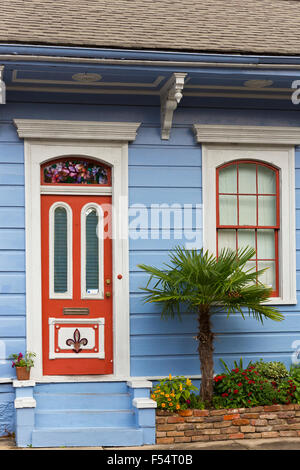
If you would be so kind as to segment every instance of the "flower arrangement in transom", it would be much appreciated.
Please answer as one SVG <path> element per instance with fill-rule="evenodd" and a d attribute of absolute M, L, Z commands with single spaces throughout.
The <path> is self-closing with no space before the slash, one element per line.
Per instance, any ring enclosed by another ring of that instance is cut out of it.
<path fill-rule="evenodd" d="M 43 172 L 44 174 L 44 183 L 49 183 L 56 184 L 60 183 L 69 184 L 108 184 L 108 178 L 107 169 L 101 165 L 86 161 L 74 160 L 69 160 L 50 164 L 44 168 Z"/>
<path fill-rule="evenodd" d="M 21 352 L 18 354 L 11 354 L 8 358 L 13 360 L 12 365 L 12 367 L 26 367 L 28 371 L 30 368 L 34 366 L 34 362 L 33 358 L 36 357 L 36 354 L 32 352 L 26 352 L 24 356 Z"/>
<path fill-rule="evenodd" d="M 183 376 L 176 376 L 174 377 L 170 374 L 168 378 L 161 380 L 157 386 L 153 389 L 151 394 L 151 398 L 157 402 L 157 408 L 168 411 L 177 411 L 189 408 L 191 393 L 192 391 L 199 390 L 192 383 L 190 379 Z"/>

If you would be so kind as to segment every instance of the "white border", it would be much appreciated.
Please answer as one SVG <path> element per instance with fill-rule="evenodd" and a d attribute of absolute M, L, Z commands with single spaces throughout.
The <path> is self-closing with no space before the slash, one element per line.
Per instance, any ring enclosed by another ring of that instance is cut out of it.
<path fill-rule="evenodd" d="M 62 318 L 50 318 L 50 316 L 48 320 L 49 326 L 49 359 L 60 359 L 70 358 L 74 359 L 87 358 L 92 358 L 105 359 L 104 331 L 105 318 L 76 319 L 72 318 L 68 319 Z M 92 325 L 97 324 L 98 328 L 99 350 L 95 353 L 87 353 L 81 352 L 80 354 L 68 353 L 57 353 L 55 350 L 55 325 L 58 324 L 62 324 L 62 323 L 67 325 L 70 324 L 77 324 Z"/>
<path fill-rule="evenodd" d="M 103 242 L 104 233 L 103 220 L 103 212 L 102 207 L 92 201 L 82 207 L 81 212 L 81 279 L 81 299 L 104 299 L 104 255 L 105 257 Z M 90 208 L 95 209 L 97 213 L 98 217 L 98 225 L 97 229 L 98 239 L 98 261 L 99 265 L 98 294 L 88 294 L 86 291 L 86 211 Z"/>
<path fill-rule="evenodd" d="M 32 373 L 32 379 L 41 382 L 62 382 L 122 380 L 126 377 L 130 377 L 129 301 L 129 261 L 128 238 L 128 141 L 135 139 L 139 123 L 103 123 L 99 122 L 95 123 L 84 122 L 84 130 L 78 121 L 68 121 L 67 127 L 69 134 L 62 138 L 60 121 L 14 120 L 18 130 L 19 137 L 24 137 L 24 125 L 28 132 L 36 138 L 25 138 L 25 213 L 26 235 L 26 303 L 27 349 L 36 352 L 37 356 Z M 40 165 L 50 160 L 69 154 L 86 156 L 103 162 L 111 166 L 113 183 L 112 192 L 113 215 L 112 224 L 113 250 L 113 279 L 114 283 L 113 298 L 113 329 L 114 351 L 114 374 L 94 376 L 43 376 L 42 365 L 41 279 L 41 234 L 40 211 Z M 101 139 L 109 127 L 111 140 L 107 142 Z M 48 125 L 50 121 L 52 137 L 49 141 Z M 122 279 L 117 278 L 117 274 L 122 274 Z M 35 127 L 38 122 L 38 132 Z M 122 132 L 117 132 L 121 126 Z"/>
<path fill-rule="evenodd" d="M 242 159 L 255 160 L 269 163 L 280 169 L 280 218 L 279 245 L 279 272 L 280 284 L 279 289 L 280 297 L 272 298 L 267 302 L 274 305 L 285 304 L 296 304 L 296 252 L 295 229 L 295 168 L 294 147 L 278 146 L 258 146 L 239 144 L 206 144 L 202 146 L 203 204 L 203 248 L 216 254 L 216 168 L 226 162 Z"/>
<path fill-rule="evenodd" d="M 57 201 L 50 207 L 49 212 L 49 299 L 72 299 L 73 277 L 73 260 L 72 262 L 73 254 L 73 249 L 72 245 L 73 235 L 72 211 L 71 207 L 66 203 L 61 201 Z M 58 207 L 62 207 L 66 209 L 67 217 L 67 291 L 63 293 L 55 293 L 54 288 L 54 217 L 55 211 Z"/>

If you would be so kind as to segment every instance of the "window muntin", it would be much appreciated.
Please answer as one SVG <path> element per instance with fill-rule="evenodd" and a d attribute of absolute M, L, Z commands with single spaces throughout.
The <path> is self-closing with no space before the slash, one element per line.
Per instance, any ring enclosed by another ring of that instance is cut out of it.
<path fill-rule="evenodd" d="M 217 198 L 216 204 L 217 212 L 216 220 L 217 224 L 217 236 L 216 243 L 218 255 L 223 247 L 237 250 L 242 247 L 251 246 L 256 250 L 256 257 L 248 263 L 249 267 L 260 269 L 269 268 L 260 278 L 261 282 L 272 287 L 274 297 L 279 295 L 278 243 L 278 236 L 280 220 L 279 211 L 280 204 L 279 195 L 279 172 L 277 168 L 261 162 L 240 160 L 233 162 L 227 163 L 217 168 L 217 176 L 216 180 Z"/>

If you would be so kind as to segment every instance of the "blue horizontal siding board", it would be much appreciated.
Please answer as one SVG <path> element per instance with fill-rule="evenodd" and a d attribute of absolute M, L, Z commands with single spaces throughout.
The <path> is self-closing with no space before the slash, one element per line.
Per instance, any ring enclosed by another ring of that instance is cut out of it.
<path fill-rule="evenodd" d="M 192 334 L 186 335 L 182 335 L 178 334 L 174 335 L 146 335 L 131 336 L 131 356 L 154 356 L 175 355 L 196 354 L 198 345 Z"/>
<path fill-rule="evenodd" d="M 18 207 L 1 207 L 0 205 L 0 228 L 24 228 L 25 226 L 25 213 L 24 208 Z M 1 206 L 1 201 L 0 204 Z"/>
<path fill-rule="evenodd" d="M 129 247 L 131 251 L 148 250 L 162 251 L 169 250 L 173 250 L 177 246 L 185 245 L 192 241 L 198 241 L 200 247 L 202 244 L 202 230 L 191 229 L 177 230 L 169 229 L 171 230 L 144 230 L 146 229 L 136 230 L 132 229 L 129 233 Z"/>
<path fill-rule="evenodd" d="M 13 294 L 11 293 L 20 294 L 25 293 L 25 273 L 0 273 L 0 294 Z"/>
<path fill-rule="evenodd" d="M 158 304 L 160 303 L 145 303 L 144 300 L 144 295 L 141 290 L 139 294 L 131 294 L 130 297 L 130 313 L 133 314 L 141 313 L 142 314 L 157 314 L 161 312 L 161 305 Z"/>
<path fill-rule="evenodd" d="M 2 251 L 1 251 L 0 252 L 0 271 L 22 271 L 22 273 L 25 269 L 25 252 Z"/>
<path fill-rule="evenodd" d="M 179 331 L 183 334 L 191 334 L 197 332 L 197 322 L 196 315 L 189 315 L 187 314 L 182 316 L 182 322 L 178 318 L 170 319 L 163 319 L 157 314 L 152 315 L 146 314 L 132 315 L 130 320 L 131 330 L 131 334 L 135 336 L 140 335 L 145 335 L 145 331 L 149 335 L 160 335 L 175 334 L 179 332 Z"/>
<path fill-rule="evenodd" d="M 3 163 L 1 164 L 0 165 L 0 185 L 24 185 L 24 165 L 22 164 L 11 164 Z"/>
<path fill-rule="evenodd" d="M 0 206 L 3 207 L 15 206 L 16 207 L 20 206 L 24 206 L 24 201 L 25 197 L 24 188 L 23 186 L 0 186 Z"/>
<path fill-rule="evenodd" d="M 0 142 L 21 142 L 17 134 L 15 126 L 11 123 L 5 123 L 1 122 L 0 129 Z M 7 106 L 4 107 L 7 108 Z"/>
<path fill-rule="evenodd" d="M 281 333 L 276 334 L 272 333 L 266 335 L 262 333 L 230 334 L 225 335 L 219 334 L 215 339 L 214 344 L 216 353 L 221 354 L 228 353 L 233 351 L 240 354 L 260 352 L 262 353 L 285 352 L 293 351 L 292 343 L 295 341 L 300 341 L 300 332 L 298 333 L 289 333 L 285 334 Z M 135 336 L 131 337 L 131 352 L 132 356 L 147 356 L 155 355 L 160 356 L 169 355 L 196 354 L 198 344 L 192 335 L 177 335 L 163 335 Z"/>
<path fill-rule="evenodd" d="M 175 188 L 184 187 L 194 187 L 201 188 L 201 170 L 197 167 L 188 168 L 182 167 L 166 167 L 145 166 L 141 167 L 129 167 L 129 186 L 133 187 L 148 187 L 152 188 L 159 187 Z"/>
<path fill-rule="evenodd" d="M 24 354 L 26 346 L 26 343 L 25 338 L 1 338 L 0 341 L 1 350 L 2 352 L 3 353 L 3 348 L 5 353 L 5 358 L 10 365 L 11 368 L 13 362 L 8 359 L 11 354 L 22 352 Z M 2 358 L 1 363 L 3 362 L 3 354 L 2 354 L 1 357 Z M 13 375 L 15 374 L 10 374 Z"/>
<path fill-rule="evenodd" d="M 142 270 L 137 266 L 140 264 L 144 264 L 154 266 L 160 268 L 162 268 L 164 264 L 168 263 L 170 259 L 168 252 L 161 252 L 157 253 L 153 252 L 148 252 L 138 252 L 130 253 L 129 260 L 129 266 L 131 272 L 138 271 Z M 1 265 L 1 253 L 0 255 L 0 267 Z"/>
<path fill-rule="evenodd" d="M 11 337 L 9 338 L 18 337 L 25 337 L 26 330 L 25 323 L 25 317 L 4 317 L 0 315 L 0 338 Z"/>
<path fill-rule="evenodd" d="M 201 166 L 201 153 L 200 146 L 195 148 L 175 148 L 177 147 L 167 148 L 159 145 L 153 146 L 136 146 L 132 145 L 129 149 L 129 167 L 131 172 L 131 166 L 148 166 L 146 165 L 173 167 L 197 167 Z M 299 157 L 299 167 L 300 165 L 300 155 Z"/>
<path fill-rule="evenodd" d="M 25 233 L 24 229 L 0 229 L 0 249 L 3 250 L 24 250 L 25 248 Z"/>
<path fill-rule="evenodd" d="M 211 319 L 214 332 L 219 334 L 226 333 L 251 333 L 255 332 L 262 333 L 270 333 L 274 332 L 278 333 L 283 332 L 292 332 L 299 331 L 300 335 L 299 313 L 286 313 L 283 322 L 276 322 L 269 319 L 264 320 L 263 325 L 251 316 L 249 317 L 245 312 L 245 319 L 239 314 L 231 315 L 227 318 L 227 314 L 220 314 L 212 315 Z M 279 311 L 282 311 L 281 307 Z"/>
<path fill-rule="evenodd" d="M 180 145 L 183 146 L 187 145 L 194 146 L 195 144 L 195 138 L 191 126 L 180 128 L 173 127 L 169 140 L 161 140 L 161 132 L 160 127 L 147 127 L 142 125 L 139 129 L 137 136 L 132 147 L 140 144 L 147 145 L 159 145 L 168 147 L 173 145 L 176 146 Z"/>
<path fill-rule="evenodd" d="M 181 188 L 183 187 L 170 189 L 171 188 L 153 188 L 153 190 L 149 190 L 149 188 L 139 188 L 129 188 L 129 204 L 132 205 L 134 204 L 149 207 L 153 204 L 167 204 L 171 205 L 176 203 L 181 205 L 186 204 L 202 204 L 202 197 L 200 188 L 188 188 L 190 187 Z"/>
<path fill-rule="evenodd" d="M 198 356 L 179 356 L 173 357 L 168 356 L 166 357 L 135 357 L 131 358 L 131 374 L 134 376 L 145 376 L 154 377 L 158 376 L 167 377 L 171 373 L 173 376 L 178 375 L 200 375 L 200 365 Z"/>
<path fill-rule="evenodd" d="M 2 315 L 6 316 L 7 315 L 25 315 L 26 307 L 25 295 L 24 294 L 14 295 L 1 295 L 0 293 L 0 316 Z"/>
<path fill-rule="evenodd" d="M 18 144 L 16 143 L 8 143 L 0 142 L 0 163 L 19 164 L 24 162 L 24 147 L 23 142 Z"/>

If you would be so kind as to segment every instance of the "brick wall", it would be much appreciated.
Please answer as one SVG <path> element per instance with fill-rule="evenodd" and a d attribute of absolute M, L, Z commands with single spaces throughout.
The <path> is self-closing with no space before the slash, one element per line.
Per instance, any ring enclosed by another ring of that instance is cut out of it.
<path fill-rule="evenodd" d="M 300 405 L 292 405 L 283 405 L 263 406 L 251 408 L 212 410 L 190 410 L 191 416 L 181 416 L 175 413 L 170 413 L 165 411 L 157 410 L 156 415 L 156 444 L 170 444 L 184 442 L 207 441 L 213 441 L 233 439 L 291 437 L 300 437 Z"/>

